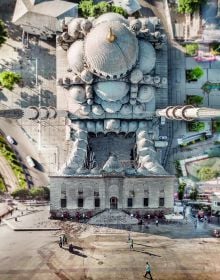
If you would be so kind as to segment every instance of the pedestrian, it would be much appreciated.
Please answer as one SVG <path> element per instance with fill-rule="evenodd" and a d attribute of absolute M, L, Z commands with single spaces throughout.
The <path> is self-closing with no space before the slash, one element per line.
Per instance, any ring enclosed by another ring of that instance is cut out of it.
<path fill-rule="evenodd" d="M 17 217 L 15 217 L 15 221 L 17 222 Z"/>
<path fill-rule="evenodd" d="M 61 249 L 63 245 L 63 241 L 61 235 L 59 239 L 59 245 Z"/>
<path fill-rule="evenodd" d="M 155 222 L 156 224 L 157 227 L 159 223 L 158 219 L 157 218 Z"/>
<path fill-rule="evenodd" d="M 67 245 L 67 237 L 64 233 L 63 238 L 63 243 L 66 243 Z"/>
<path fill-rule="evenodd" d="M 197 218 L 194 222 L 194 227 L 197 228 Z"/>
<path fill-rule="evenodd" d="M 153 280 L 151 273 L 151 268 L 149 263 L 147 261 L 146 263 L 146 267 L 145 270 L 146 268 L 145 272 L 146 271 L 144 276 L 146 279 L 147 275 L 149 275 L 151 280 Z"/>
<path fill-rule="evenodd" d="M 130 239 L 130 250 L 133 249 L 133 239 Z"/>
<path fill-rule="evenodd" d="M 0 225 L 1 223 L 1 217 L 0 219 Z"/>
<path fill-rule="evenodd" d="M 69 252 L 72 253 L 73 251 L 73 247 L 72 242 L 69 246 Z"/>
<path fill-rule="evenodd" d="M 131 238 L 130 235 L 130 231 L 128 234 L 128 242 L 129 244 Z"/>

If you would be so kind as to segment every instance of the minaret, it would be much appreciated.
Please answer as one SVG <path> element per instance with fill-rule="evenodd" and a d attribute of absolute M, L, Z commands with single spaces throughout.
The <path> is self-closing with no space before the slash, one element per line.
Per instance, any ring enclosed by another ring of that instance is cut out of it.
<path fill-rule="evenodd" d="M 178 105 L 176 106 L 171 106 L 167 107 L 164 109 L 160 109 L 156 110 L 156 115 L 165 117 L 168 119 L 180 120 L 191 121 L 195 119 L 207 119 L 220 117 L 220 109 L 216 109 L 203 107 L 195 107 L 191 105 L 186 105 L 184 106 Z"/>
<path fill-rule="evenodd" d="M 117 36 L 113 33 L 112 28 L 109 28 L 109 32 L 107 36 L 107 39 L 109 43 L 113 43 L 117 38 Z"/>

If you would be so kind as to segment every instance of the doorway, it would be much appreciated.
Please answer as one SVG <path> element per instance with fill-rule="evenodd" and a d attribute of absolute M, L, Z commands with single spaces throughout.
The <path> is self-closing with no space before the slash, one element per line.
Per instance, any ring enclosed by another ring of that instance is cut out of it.
<path fill-rule="evenodd" d="M 118 205 L 118 201 L 117 197 L 111 197 L 110 200 L 110 209 L 117 209 Z"/>

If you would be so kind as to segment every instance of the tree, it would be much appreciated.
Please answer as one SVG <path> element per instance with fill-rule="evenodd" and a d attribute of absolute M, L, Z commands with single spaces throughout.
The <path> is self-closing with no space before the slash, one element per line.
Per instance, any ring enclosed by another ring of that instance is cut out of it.
<path fill-rule="evenodd" d="M 217 177 L 218 173 L 217 171 L 209 167 L 202 167 L 201 169 L 197 171 L 198 173 L 198 175 L 199 179 L 203 181 L 212 179 L 216 177 Z"/>
<path fill-rule="evenodd" d="M 35 198 L 36 199 L 49 199 L 49 189 L 46 187 L 33 187 L 30 189 L 30 193 L 31 197 Z"/>
<path fill-rule="evenodd" d="M 6 40 L 7 36 L 7 32 L 5 28 L 5 26 L 2 20 L 0 20 L 0 47 Z"/>
<path fill-rule="evenodd" d="M 28 189 L 22 188 L 16 188 L 14 192 L 13 191 L 11 195 L 14 197 L 12 198 L 14 198 L 18 197 L 22 199 L 26 199 L 28 198 L 30 194 Z"/>
<path fill-rule="evenodd" d="M 195 95 L 187 95 L 187 104 L 195 105 L 197 106 L 202 104 L 203 103 L 203 99 L 205 99 L 201 96 Z"/>
<path fill-rule="evenodd" d="M 196 55 L 199 47 L 197 43 L 192 43 L 194 44 L 189 44 L 185 45 L 186 53 L 188 55 L 192 56 Z"/>
<path fill-rule="evenodd" d="M 195 188 L 193 188 L 190 193 L 190 199 L 193 200 L 197 200 L 198 194 L 198 190 Z"/>
<path fill-rule="evenodd" d="M 179 184 L 178 191 L 178 199 L 181 200 L 184 198 L 185 189 L 186 183 L 182 182 L 184 183 Z"/>
<path fill-rule="evenodd" d="M 191 14 L 199 9 L 201 4 L 204 3 L 204 0 L 178 0 L 178 12 L 184 14 L 184 13 L 187 14 Z"/>
<path fill-rule="evenodd" d="M 14 86 L 14 84 L 19 83 L 21 79 L 21 75 L 10 71 L 4 71 L 0 73 L 0 85 L 10 90 L 12 90 Z"/>
<path fill-rule="evenodd" d="M 190 131 L 198 132 L 204 130 L 205 126 L 205 123 L 204 122 L 194 121 L 193 122 L 189 122 L 188 125 L 189 132 Z"/>
<path fill-rule="evenodd" d="M 186 77 L 187 81 L 196 81 L 204 75 L 204 72 L 202 68 L 198 66 L 192 69 L 187 69 L 186 72 Z"/>

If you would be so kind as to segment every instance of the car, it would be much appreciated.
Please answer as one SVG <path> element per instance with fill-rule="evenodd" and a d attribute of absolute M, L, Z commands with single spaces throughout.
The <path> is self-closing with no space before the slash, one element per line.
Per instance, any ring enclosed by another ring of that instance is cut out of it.
<path fill-rule="evenodd" d="M 161 140 L 168 140 L 168 137 L 166 136 L 159 136 L 158 139 Z"/>
<path fill-rule="evenodd" d="M 216 229 L 214 229 L 213 232 L 213 236 L 217 238 L 220 238 L 220 231 Z"/>
<path fill-rule="evenodd" d="M 165 125 L 166 119 L 165 117 L 161 116 L 160 120 L 160 124 L 163 125 Z"/>
<path fill-rule="evenodd" d="M 15 141 L 9 134 L 6 138 L 9 143 L 11 144 L 15 144 Z"/>
<path fill-rule="evenodd" d="M 29 166 L 31 167 L 35 167 L 35 164 L 33 160 L 30 156 L 26 156 L 26 160 Z"/>

